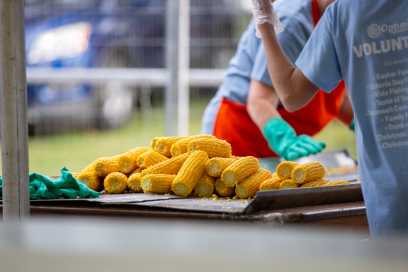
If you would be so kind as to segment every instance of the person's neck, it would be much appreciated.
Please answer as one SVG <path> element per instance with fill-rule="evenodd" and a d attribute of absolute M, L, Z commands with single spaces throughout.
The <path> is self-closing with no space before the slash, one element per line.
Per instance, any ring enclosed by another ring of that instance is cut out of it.
<path fill-rule="evenodd" d="M 328 0 L 319 0 L 317 1 L 318 3 L 319 8 L 322 14 L 323 12 L 324 14 L 325 9 L 334 1 Z"/>

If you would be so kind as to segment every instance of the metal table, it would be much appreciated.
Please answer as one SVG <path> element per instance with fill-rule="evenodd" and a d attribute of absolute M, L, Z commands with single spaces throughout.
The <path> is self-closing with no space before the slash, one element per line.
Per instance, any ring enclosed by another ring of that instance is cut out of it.
<path fill-rule="evenodd" d="M 138 194 L 104 195 L 97 199 L 49 200 L 31 201 L 31 215 L 52 216 L 86 216 L 140 218 L 149 218 L 179 220 L 205 221 L 238 222 L 250 222 L 256 224 L 293 225 L 318 225 L 323 227 L 347 229 L 360 232 L 368 232 L 367 222 L 365 214 L 365 208 L 362 202 L 361 188 L 359 182 L 348 185 L 332 187 L 291 189 L 260 192 L 251 200 L 183 198 L 172 195 Z"/>

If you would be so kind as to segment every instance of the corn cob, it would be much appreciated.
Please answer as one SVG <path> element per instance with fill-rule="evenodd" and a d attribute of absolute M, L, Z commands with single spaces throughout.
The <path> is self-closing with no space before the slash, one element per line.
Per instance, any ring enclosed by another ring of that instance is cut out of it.
<path fill-rule="evenodd" d="M 137 193 L 142 192 L 141 183 L 141 173 L 137 173 L 133 172 L 129 177 L 127 181 L 127 187 L 133 192 Z"/>
<path fill-rule="evenodd" d="M 206 171 L 209 176 L 217 178 L 220 177 L 225 168 L 232 164 L 236 159 L 234 158 L 213 158 L 209 160 L 206 165 Z"/>
<path fill-rule="evenodd" d="M 119 167 L 119 161 L 117 160 L 112 160 L 112 157 L 103 157 L 98 159 L 94 162 L 94 166 L 95 172 L 99 177 L 104 177 L 110 173 L 117 172 L 119 172 L 120 168 Z"/>
<path fill-rule="evenodd" d="M 164 161 L 156 164 L 142 171 L 142 175 L 155 174 L 163 174 L 176 175 L 180 169 L 181 167 L 188 157 L 188 153 L 183 154 Z"/>
<path fill-rule="evenodd" d="M 170 152 L 172 145 L 183 138 L 184 137 L 160 137 L 154 141 L 154 146 L 152 147 L 154 150 L 167 157 L 169 157 L 171 156 L 171 152 Z"/>
<path fill-rule="evenodd" d="M 205 139 L 207 138 L 214 139 L 215 137 L 211 135 L 195 135 L 197 136 L 193 136 L 185 137 L 181 139 L 172 145 L 171 148 L 170 152 L 172 156 L 177 156 L 188 152 L 188 145 L 190 141 L 198 139 Z"/>
<path fill-rule="evenodd" d="M 239 158 L 226 168 L 222 173 L 221 178 L 226 186 L 233 187 L 241 181 L 250 176 L 258 171 L 260 166 L 258 161 L 255 157 L 249 156 L 247 157 Z"/>
<path fill-rule="evenodd" d="M 260 188 L 261 191 L 272 190 L 276 190 L 280 188 L 280 184 L 282 180 L 276 175 L 274 174 L 272 177 L 266 180 L 261 183 Z"/>
<path fill-rule="evenodd" d="M 139 166 L 138 163 L 139 156 L 148 151 L 151 150 L 149 147 L 139 147 L 132 149 L 127 152 L 128 154 L 131 158 L 133 162 L 136 166 L 135 168 Z"/>
<path fill-rule="evenodd" d="M 150 193 L 165 194 L 170 193 L 172 183 L 173 183 L 175 176 L 176 175 L 157 174 L 150 174 L 152 175 L 147 175 L 142 177 L 141 183 L 141 187 L 142 187 L 144 193 Z"/>
<path fill-rule="evenodd" d="M 302 184 L 306 183 L 310 181 L 321 179 L 325 176 L 326 172 L 326 171 L 323 165 L 319 162 L 312 162 L 308 163 L 296 166 L 292 171 L 291 178 L 292 176 L 293 181 L 297 183 L 298 184 Z"/>
<path fill-rule="evenodd" d="M 312 188 L 324 186 L 328 183 L 327 182 L 326 180 L 319 179 L 321 180 L 317 180 L 306 183 L 301 185 L 302 188 Z"/>
<path fill-rule="evenodd" d="M 76 178 L 80 181 L 84 183 L 91 189 L 97 191 L 101 191 L 103 188 L 103 182 L 100 177 L 96 174 L 94 170 L 90 169 L 86 169 L 79 173 Z"/>
<path fill-rule="evenodd" d="M 191 194 L 200 178 L 204 173 L 205 169 L 205 165 L 208 159 L 207 153 L 203 151 L 192 151 L 182 166 L 177 175 L 172 185 L 172 190 L 175 194 L 179 196 L 186 197 Z"/>
<path fill-rule="evenodd" d="M 330 181 L 326 182 L 326 184 L 320 186 L 337 186 L 344 185 L 348 185 L 352 184 L 348 181 L 344 180 L 339 180 L 335 181 Z"/>
<path fill-rule="evenodd" d="M 207 198 L 211 197 L 214 191 L 214 186 L 215 182 L 213 178 L 204 173 L 203 175 L 198 182 L 196 186 L 194 191 L 194 195 L 198 197 L 205 197 Z"/>
<path fill-rule="evenodd" d="M 215 138 L 206 138 L 202 139 L 197 139 L 191 140 L 188 144 L 188 151 L 191 151 L 200 150 L 204 151 L 208 154 L 209 158 L 218 157 L 223 157 L 228 158 L 232 156 L 232 151 L 231 144 L 226 141 Z"/>
<path fill-rule="evenodd" d="M 136 169 L 130 174 L 141 173 L 143 169 L 139 168 Z"/>
<path fill-rule="evenodd" d="M 122 173 L 118 172 L 113 172 L 106 176 L 104 180 L 104 188 L 107 194 L 120 194 L 122 193 L 126 190 L 127 186 L 127 176 Z"/>
<path fill-rule="evenodd" d="M 298 163 L 290 161 L 284 161 L 280 163 L 279 163 L 276 169 L 276 172 L 279 178 L 282 179 L 282 180 L 291 178 L 291 174 L 293 169 L 298 165 Z"/>
<path fill-rule="evenodd" d="M 217 179 L 215 183 L 215 189 L 217 194 L 221 197 L 230 197 L 234 196 L 235 192 L 235 187 L 230 187 L 226 186 L 222 179 Z"/>
<path fill-rule="evenodd" d="M 159 140 L 164 137 L 154 137 L 151 141 L 151 145 L 150 143 L 151 149 L 153 149 L 154 150 L 158 140 Z"/>
<path fill-rule="evenodd" d="M 127 152 L 122 154 L 114 156 L 112 158 L 113 161 L 117 160 L 118 162 L 119 168 L 119 172 L 124 173 L 122 174 L 127 174 L 131 173 L 137 168 L 137 164 L 134 160 L 131 153 Z"/>
<path fill-rule="evenodd" d="M 138 163 L 140 167 L 145 169 L 156 164 L 167 160 L 168 158 L 157 152 L 152 150 L 151 150 L 149 151 L 148 151 L 139 156 Z"/>
<path fill-rule="evenodd" d="M 264 168 L 260 168 L 257 172 L 238 184 L 237 185 L 235 189 L 236 194 L 239 198 L 244 199 L 249 198 L 254 196 L 259 189 L 262 182 L 272 177 L 272 173 Z"/>
<path fill-rule="evenodd" d="M 286 189 L 297 188 L 298 186 L 298 184 L 291 179 L 287 179 L 283 181 L 280 184 L 279 190 L 280 189 Z"/>

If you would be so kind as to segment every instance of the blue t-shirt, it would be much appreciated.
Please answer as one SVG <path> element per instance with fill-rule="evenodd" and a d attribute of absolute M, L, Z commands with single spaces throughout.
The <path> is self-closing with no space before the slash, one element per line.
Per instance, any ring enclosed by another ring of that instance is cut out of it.
<path fill-rule="evenodd" d="M 224 97 L 246 105 L 251 80 L 257 80 L 262 82 L 267 85 L 272 86 L 271 80 L 268 73 L 265 53 L 260 39 L 256 37 L 256 30 L 254 22 L 251 22 L 241 38 L 235 55 L 231 60 L 222 84 L 214 98 L 210 102 L 205 111 L 203 119 L 203 133 L 212 134 L 214 126 L 215 120 L 217 116 L 221 100 Z M 283 26 L 284 30 L 278 37 L 280 44 L 290 60 L 294 63 L 298 57 L 311 34 L 314 27 L 312 12 L 311 0 L 280 0 L 274 3 L 274 7 L 279 16 Z"/>
<path fill-rule="evenodd" d="M 402 232 L 408 233 L 408 165 L 406 160 L 408 157 L 408 0 L 339 0 L 328 8 L 296 63 L 297 67 L 317 86 L 328 91 L 337 85 L 344 78 L 354 109 L 360 171 L 370 227 L 372 234 L 379 235 Z"/>

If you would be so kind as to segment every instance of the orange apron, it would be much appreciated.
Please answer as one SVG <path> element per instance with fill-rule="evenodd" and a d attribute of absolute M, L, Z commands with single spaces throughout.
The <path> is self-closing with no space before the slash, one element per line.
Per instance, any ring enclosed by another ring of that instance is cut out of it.
<path fill-rule="evenodd" d="M 215 123 L 213 134 L 217 137 L 226 140 L 231 143 L 233 154 L 237 156 L 254 156 L 259 158 L 278 157 L 269 147 L 261 131 L 252 120 L 246 109 L 246 105 L 230 100 L 224 97 L 221 102 L 220 108 Z M 345 90 L 344 82 L 341 82 L 329 95 L 320 89 L 311 102 L 306 106 L 300 110 L 292 113 L 287 112 L 281 104 L 277 109 L 282 118 L 288 122 L 295 130 L 298 135 L 301 134 L 314 135 L 321 131 L 328 123 L 338 115 L 344 98 Z M 316 0 L 312 0 L 312 14 L 315 26 L 321 18 L 321 14 Z"/>

